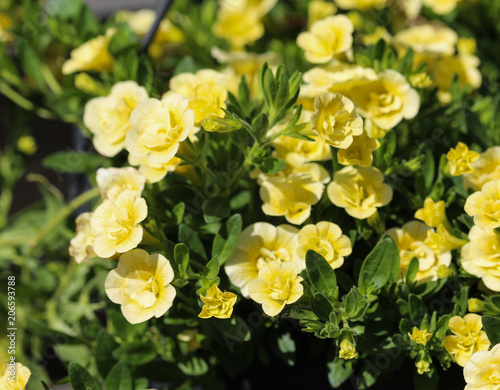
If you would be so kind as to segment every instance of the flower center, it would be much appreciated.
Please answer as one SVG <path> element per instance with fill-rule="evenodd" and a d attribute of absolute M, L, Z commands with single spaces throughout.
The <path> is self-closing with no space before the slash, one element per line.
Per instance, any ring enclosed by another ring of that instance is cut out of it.
<path fill-rule="evenodd" d="M 272 250 L 265 248 L 260 248 L 260 255 L 257 259 L 257 269 L 260 270 L 264 266 L 274 261 L 283 262 L 290 261 L 290 254 L 286 249 L 282 248 L 276 250 Z"/>

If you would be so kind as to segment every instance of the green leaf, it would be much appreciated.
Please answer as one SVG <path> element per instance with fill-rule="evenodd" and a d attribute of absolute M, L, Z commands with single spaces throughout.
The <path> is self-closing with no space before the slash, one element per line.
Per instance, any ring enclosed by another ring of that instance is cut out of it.
<path fill-rule="evenodd" d="M 438 390 L 439 379 L 438 374 L 434 368 L 429 374 L 431 374 L 430 378 L 426 373 L 421 375 L 415 370 L 413 380 L 415 390 Z"/>
<path fill-rule="evenodd" d="M 322 293 L 317 292 L 313 295 L 311 303 L 313 311 L 317 315 L 320 320 L 325 321 L 329 321 L 330 314 L 333 310 L 332 306 L 330 302 Z"/>
<path fill-rule="evenodd" d="M 257 163 L 255 165 L 263 172 L 269 175 L 272 175 L 286 168 L 286 162 L 283 160 L 278 158 L 272 157 L 265 157 Z"/>
<path fill-rule="evenodd" d="M 182 223 L 185 211 L 185 203 L 183 202 L 179 202 L 173 207 L 172 212 L 178 225 Z"/>
<path fill-rule="evenodd" d="M 189 248 L 184 244 L 180 243 L 175 245 L 174 250 L 174 259 L 178 269 L 182 276 L 185 276 L 189 263 Z"/>
<path fill-rule="evenodd" d="M 484 329 L 487 335 L 489 340 L 493 346 L 500 343 L 500 317 L 495 317 L 487 315 L 483 315 L 481 318 Z"/>
<path fill-rule="evenodd" d="M 125 344 L 116 349 L 113 353 L 113 357 L 119 360 L 121 360 L 134 366 L 142 365 L 147 363 L 155 359 L 156 355 L 155 346 L 149 343 L 138 341 Z"/>
<path fill-rule="evenodd" d="M 179 368 L 185 375 L 192 376 L 199 376 L 205 374 L 209 371 L 209 366 L 203 358 L 196 356 L 192 356 L 188 358 L 180 360 L 177 364 Z"/>
<path fill-rule="evenodd" d="M 116 364 L 110 372 L 106 378 L 105 387 L 106 390 L 133 390 L 133 385 L 132 376 L 125 362 L 121 361 Z"/>
<path fill-rule="evenodd" d="M 282 74 L 279 81 L 279 85 L 275 101 L 274 102 L 275 109 L 278 113 L 287 102 L 289 98 L 289 84 L 288 79 L 285 74 Z"/>
<path fill-rule="evenodd" d="M 183 73 L 194 73 L 200 69 L 200 68 L 193 59 L 193 58 L 189 56 L 185 56 L 178 62 L 174 70 L 173 76 Z"/>
<path fill-rule="evenodd" d="M 419 324 L 423 318 L 428 312 L 427 308 L 424 303 L 418 296 L 414 294 L 410 294 L 409 297 L 408 301 L 409 307 L 409 312 L 411 320 L 416 324 Z"/>
<path fill-rule="evenodd" d="M 42 66 L 41 61 L 37 54 L 33 48 L 28 42 L 20 41 L 18 46 L 19 52 L 19 59 L 23 69 L 27 75 L 33 80 L 42 91 L 47 91 L 47 87 L 42 74 L 41 69 Z"/>
<path fill-rule="evenodd" d="M 70 363 L 68 369 L 70 382 L 73 390 L 101 390 L 101 387 L 95 378 L 92 377 L 85 368 L 80 365 L 76 363 Z"/>
<path fill-rule="evenodd" d="M 414 281 L 417 274 L 419 270 L 419 259 L 415 256 L 411 261 L 408 267 L 406 274 L 406 283 L 409 285 L 413 284 Z"/>
<path fill-rule="evenodd" d="M 385 236 L 366 257 L 361 268 L 360 275 L 362 275 L 366 272 L 371 276 L 376 289 L 380 289 L 386 285 L 389 281 L 396 265 L 396 263 L 399 269 L 399 251 L 391 237 Z M 362 291 L 366 291 L 362 278 L 357 282 Z"/>
<path fill-rule="evenodd" d="M 100 333 L 97 339 L 96 347 L 95 352 L 96 365 L 100 375 L 104 378 L 108 375 L 111 370 L 116 363 L 116 359 L 112 358 L 112 351 L 118 347 L 118 343 L 114 340 L 112 336 L 103 329 Z"/>
<path fill-rule="evenodd" d="M 253 122 L 251 129 L 252 133 L 256 136 L 256 138 L 260 140 L 263 136 L 264 137 L 268 130 L 269 122 L 268 116 L 264 113 L 260 113 Z"/>
<path fill-rule="evenodd" d="M 215 255 L 206 265 L 203 271 L 203 276 L 210 280 L 216 278 L 219 272 L 219 259 L 217 255 Z"/>
<path fill-rule="evenodd" d="M 338 290 L 335 273 L 329 263 L 325 260 L 323 256 L 312 250 L 308 250 L 306 253 L 306 267 L 308 278 L 316 291 L 321 293 L 327 297 L 327 298 L 336 300 L 338 296 Z"/>
<path fill-rule="evenodd" d="M 214 197 L 216 198 L 209 199 L 204 202 L 202 209 L 204 214 L 204 218 L 207 223 L 213 223 L 217 222 L 221 219 L 225 218 L 229 213 L 231 208 L 230 204 L 227 198 L 219 197 Z"/>
<path fill-rule="evenodd" d="M 50 155 L 42 160 L 42 165 L 47 168 L 62 172 L 81 173 L 94 171 L 98 167 L 102 165 L 105 160 L 101 157 L 94 154 L 81 152 L 69 151 L 61 151 Z"/>
<path fill-rule="evenodd" d="M 141 42 L 137 35 L 132 31 L 128 23 L 123 23 L 119 25 L 117 31 L 113 35 L 109 43 L 108 48 L 109 53 L 114 57 L 116 57 L 124 52 L 128 50 L 136 50 L 140 48 Z"/>
<path fill-rule="evenodd" d="M 202 257 L 203 259 L 208 260 L 207 255 L 204 247 L 196 232 L 188 226 L 182 223 L 179 227 L 179 241 L 187 245 L 190 251 L 195 253 Z"/>
<path fill-rule="evenodd" d="M 218 320 L 216 324 L 217 329 L 223 336 L 225 341 L 230 340 L 234 340 L 240 342 L 245 341 L 249 341 L 251 338 L 251 330 L 245 322 L 245 321 L 238 316 L 233 314 L 233 316 L 228 320 Z"/>
<path fill-rule="evenodd" d="M 212 251 L 212 257 L 218 255 L 219 259 L 219 265 L 223 265 L 231 255 L 236 248 L 242 229 L 242 218 L 240 214 L 236 214 L 231 216 L 216 235 L 213 242 Z"/>
<path fill-rule="evenodd" d="M 338 388 L 354 373 L 354 369 L 353 365 L 351 361 L 346 361 L 336 356 L 331 362 L 327 363 L 328 373 L 328 378 L 330 385 L 334 388 Z"/>

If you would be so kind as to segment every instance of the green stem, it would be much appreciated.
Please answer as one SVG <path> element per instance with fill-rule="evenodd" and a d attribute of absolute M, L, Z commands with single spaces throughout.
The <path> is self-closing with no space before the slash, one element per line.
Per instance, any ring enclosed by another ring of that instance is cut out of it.
<path fill-rule="evenodd" d="M 42 108 L 38 108 L 30 101 L 22 96 L 18 93 L 12 89 L 5 83 L 0 83 L 0 92 L 5 96 L 14 102 L 14 103 L 28 111 L 34 112 L 41 117 L 47 119 L 52 119 L 53 117 L 49 111 Z"/>
<path fill-rule="evenodd" d="M 34 249 L 40 242 L 46 236 L 51 232 L 68 216 L 74 211 L 84 204 L 97 197 L 101 194 L 98 188 L 94 188 L 80 195 L 74 199 L 64 208 L 59 211 L 38 233 L 31 241 L 29 245 L 30 249 Z"/>

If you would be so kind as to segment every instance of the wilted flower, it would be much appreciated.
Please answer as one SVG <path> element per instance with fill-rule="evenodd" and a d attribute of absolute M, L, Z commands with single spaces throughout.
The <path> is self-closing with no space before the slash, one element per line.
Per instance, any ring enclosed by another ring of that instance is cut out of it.
<path fill-rule="evenodd" d="M 361 135 L 363 132 L 363 120 L 355 110 L 354 104 L 346 97 L 338 93 L 333 93 L 329 92 L 320 95 L 316 98 L 314 104 L 315 110 L 310 119 L 311 127 L 313 132 L 321 137 L 329 144 L 338 148 L 344 149 L 350 146 L 353 141 L 353 136 Z"/>
<path fill-rule="evenodd" d="M 70 58 L 62 65 L 62 74 L 69 74 L 81 71 L 95 71 L 100 72 L 111 71 L 113 64 L 113 59 L 108 50 L 109 43 L 116 30 L 110 28 L 104 36 L 98 36 L 86 42 L 77 48 L 71 51 Z"/>
<path fill-rule="evenodd" d="M 91 217 L 90 222 L 95 239 L 93 249 L 98 256 L 106 258 L 115 255 L 115 253 L 124 253 L 136 247 L 141 241 L 143 234 L 143 230 L 140 224 L 147 216 L 147 206 L 145 200 L 137 196 L 135 191 L 127 190 L 120 193 L 116 199 L 105 199 L 102 204 L 97 207 Z"/>
<path fill-rule="evenodd" d="M 473 354 L 464 367 L 464 376 L 467 384 L 464 390 L 476 390 L 497 389 L 500 383 L 500 344 L 496 344 L 490 351 L 480 351 Z"/>
<path fill-rule="evenodd" d="M 486 287 L 494 291 L 500 292 L 500 253 L 498 249 L 500 246 L 500 233 L 497 229 L 483 230 L 477 226 L 473 226 L 469 233 L 469 242 L 461 249 L 461 262 L 464 269 L 469 273 L 477 277 L 482 279 Z"/>
<path fill-rule="evenodd" d="M 96 177 L 97 185 L 101 193 L 103 199 L 109 199 L 114 200 L 124 191 L 129 190 L 134 191 L 139 197 L 145 187 L 146 177 L 134 168 L 130 167 L 116 168 L 112 167 L 110 168 L 100 168 L 97 170 Z"/>
<path fill-rule="evenodd" d="M 147 99 L 148 95 L 146 89 L 133 81 L 118 82 L 113 86 L 109 95 L 105 97 L 99 97 L 91 99 L 85 106 L 83 120 L 86 127 L 94 134 L 93 143 L 97 151 L 101 154 L 108 157 L 114 156 L 123 149 L 125 142 L 125 137 L 132 128 L 130 121 L 130 114 L 142 100 Z"/>
<path fill-rule="evenodd" d="M 354 30 L 354 26 L 347 16 L 343 15 L 334 15 L 314 22 L 310 28 L 310 31 L 301 33 L 297 38 L 297 45 L 305 51 L 305 56 L 308 61 L 312 63 L 325 63 L 333 59 L 335 54 L 346 52 L 347 50 L 351 49 L 353 40 L 352 34 Z"/>
<path fill-rule="evenodd" d="M 480 191 L 478 191 L 472 194 L 467 198 L 464 208 L 467 214 L 474 217 L 474 222 L 480 229 L 492 229 L 500 226 L 500 180 L 496 180 L 485 183 Z"/>
<path fill-rule="evenodd" d="M 298 241 L 299 245 L 297 251 L 299 258 L 304 259 L 307 251 L 311 249 L 323 256 L 334 269 L 341 267 L 344 261 L 344 257 L 350 255 L 352 251 L 351 243 L 348 237 L 342 234 L 340 227 L 334 223 L 323 221 L 315 225 L 311 224 L 305 226 L 298 232 Z"/>
<path fill-rule="evenodd" d="M 428 231 L 432 229 L 420 221 L 412 221 L 403 225 L 402 228 L 391 228 L 385 233 L 393 238 L 400 254 L 400 271 L 404 277 L 412 259 L 417 256 L 419 263 L 419 269 L 414 280 L 420 283 L 438 279 L 436 272 L 437 268 L 441 265 L 449 266 L 451 262 L 451 252 L 446 252 L 438 255 L 424 244 Z"/>
<path fill-rule="evenodd" d="M 121 310 L 126 320 L 132 324 L 143 322 L 153 317 L 160 318 L 171 307 L 177 291 L 170 283 L 174 277 L 174 273 L 169 261 L 162 254 L 151 254 L 141 249 L 134 249 L 120 256 L 117 269 L 111 270 L 106 279 L 105 284 L 106 294 L 111 301 L 121 305 Z"/>
<path fill-rule="evenodd" d="M 459 176 L 465 174 L 469 174 L 473 173 L 472 163 L 479 158 L 479 153 L 469 150 L 467 145 L 461 142 L 459 142 L 454 150 L 452 147 L 449 152 L 445 155 L 448 161 L 448 165 L 450 172 L 452 176 Z"/>
<path fill-rule="evenodd" d="M 173 94 L 160 100 L 151 98 L 140 102 L 130 116 L 130 122 L 134 128 L 127 134 L 125 145 L 130 154 L 138 157 L 146 156 L 149 163 L 154 164 L 167 164 L 175 155 L 179 148 L 179 143 L 185 140 L 188 136 L 194 124 L 194 115 L 193 111 L 187 108 L 188 104 L 188 100 L 179 94 Z"/>
<path fill-rule="evenodd" d="M 69 254 L 74 258 L 77 263 L 80 263 L 87 259 L 98 256 L 94 252 L 93 248 L 95 237 L 92 231 L 90 223 L 91 214 L 89 211 L 81 214 L 76 218 L 76 228 L 75 237 L 71 239 L 69 249 Z"/>
<path fill-rule="evenodd" d="M 449 328 L 453 333 L 453 335 L 446 336 L 444 340 L 444 347 L 450 354 L 454 355 L 456 363 L 463 367 L 475 352 L 488 350 L 490 343 L 486 334 L 482 329 L 482 323 L 480 315 L 469 313 L 462 318 L 457 315 L 449 319 Z"/>
<path fill-rule="evenodd" d="M 345 208 L 346 212 L 351 216 L 358 219 L 366 219 L 375 213 L 378 207 L 386 206 L 391 200 L 393 192 L 391 188 L 388 184 L 383 183 L 384 177 L 382 173 L 375 167 L 358 167 L 348 166 L 335 173 L 332 182 L 328 185 L 327 190 L 328 196 L 331 202 L 338 207 Z"/>
<path fill-rule="evenodd" d="M 215 283 L 214 283 L 208 291 L 206 297 L 200 294 L 200 298 L 204 303 L 202 310 L 198 317 L 206 319 L 207 318 L 214 317 L 222 319 L 230 318 L 233 311 L 233 307 L 236 302 L 237 298 L 236 294 L 229 292 L 222 292 Z"/>
<path fill-rule="evenodd" d="M 297 237 L 298 229 L 289 225 L 280 225 L 276 227 L 268 223 L 263 222 L 259 222 L 249 226 L 243 230 L 239 238 L 236 249 L 227 261 L 225 265 L 225 271 L 231 283 L 240 288 L 241 292 L 244 297 L 249 297 L 248 290 L 248 284 L 253 280 L 257 278 L 259 270 L 267 264 L 274 261 L 283 262 L 291 262 L 297 264 L 300 270 L 305 268 L 305 263 L 298 258 L 297 253 L 297 248 L 298 244 Z"/>
<path fill-rule="evenodd" d="M 302 279 L 298 274 L 300 270 L 298 266 L 292 262 L 284 262 L 274 261 L 262 267 L 258 273 L 258 278 L 251 281 L 248 289 L 250 298 L 257 302 L 262 304 L 263 311 L 268 315 L 272 317 L 280 313 L 283 309 L 285 305 L 295 303 L 303 294 L 303 287 L 301 283 Z"/>

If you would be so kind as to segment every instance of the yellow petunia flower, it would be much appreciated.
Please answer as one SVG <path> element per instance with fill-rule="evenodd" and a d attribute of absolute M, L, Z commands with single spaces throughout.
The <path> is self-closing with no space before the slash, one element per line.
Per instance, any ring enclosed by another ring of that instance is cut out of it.
<path fill-rule="evenodd" d="M 376 80 L 368 81 L 354 86 L 348 95 L 354 103 L 359 113 L 366 118 L 371 119 L 375 125 L 385 130 L 388 130 L 394 127 L 403 119 L 411 119 L 415 117 L 419 110 L 420 106 L 420 97 L 416 90 L 412 88 L 404 76 L 392 69 L 388 69 L 378 75 Z"/>
<path fill-rule="evenodd" d="M 100 257 L 107 258 L 119 253 L 124 253 L 134 248 L 141 242 L 143 234 L 143 230 L 140 224 L 147 216 L 147 206 L 145 200 L 137 196 L 135 191 L 127 190 L 120 193 L 117 198 L 113 200 L 109 199 L 103 201 L 96 209 L 89 220 L 92 228 L 92 233 L 96 236 L 93 248 L 96 254 Z"/>
<path fill-rule="evenodd" d="M 391 228 L 385 233 L 393 238 L 400 254 L 400 272 L 404 278 L 412 258 L 417 257 L 419 261 L 419 269 L 415 277 L 415 281 L 421 283 L 438 279 L 436 271 L 440 265 L 450 266 L 451 260 L 451 252 L 437 254 L 424 244 L 428 231 L 432 229 L 420 221 L 412 221 L 405 224 L 400 228 Z"/>
<path fill-rule="evenodd" d="M 471 188 L 475 191 L 480 191 L 485 183 L 495 180 L 500 180 L 500 146 L 495 146 L 487 149 L 485 152 L 481 153 L 478 159 L 471 164 L 472 168 L 472 173 L 468 174 L 464 174 L 463 178 L 464 182 L 464 187 L 467 189 Z"/>
<path fill-rule="evenodd" d="M 354 30 L 353 24 L 347 16 L 343 15 L 337 15 L 324 18 L 313 23 L 308 32 L 300 33 L 297 38 L 297 45 L 304 50 L 306 59 L 311 63 L 325 63 L 333 59 L 334 55 L 348 51 L 352 47 L 353 39 L 352 35 Z"/>
<path fill-rule="evenodd" d="M 500 246 L 500 234 L 497 229 L 483 230 L 477 226 L 473 226 L 469 233 L 469 242 L 461 249 L 461 262 L 464 269 L 469 273 L 477 277 L 482 279 L 487 288 L 500 293 L 500 253 L 498 249 Z"/>
<path fill-rule="evenodd" d="M 335 3 L 342 9 L 348 10 L 349 9 L 358 9 L 364 11 L 368 11 L 372 9 L 381 9 L 387 4 L 387 0 L 335 0 Z"/>
<path fill-rule="evenodd" d="M 473 173 L 472 163 L 476 161 L 480 157 L 479 153 L 469 150 L 467 145 L 461 142 L 459 142 L 454 150 L 452 147 L 449 152 L 445 155 L 448 161 L 448 165 L 450 172 L 452 176 L 459 176 L 465 174 L 469 174 Z"/>
<path fill-rule="evenodd" d="M 62 74 L 69 74 L 81 71 L 91 71 L 104 72 L 111 71 L 113 67 L 113 59 L 108 50 L 108 46 L 111 39 L 116 30 L 114 29 L 109 29 L 105 35 L 98 36 L 86 42 L 77 48 L 71 51 L 70 58 L 62 65 Z"/>
<path fill-rule="evenodd" d="M 124 191 L 129 190 L 134 191 L 139 197 L 145 187 L 146 177 L 133 167 L 116 168 L 112 167 L 110 168 L 98 168 L 96 175 L 96 179 L 97 185 L 101 193 L 103 200 L 109 199 L 114 200 Z"/>
<path fill-rule="evenodd" d="M 412 48 L 417 57 L 422 53 L 440 55 L 453 55 L 455 52 L 455 46 L 458 41 L 458 36 L 456 32 L 448 27 L 432 25 L 433 24 L 423 24 L 419 25 L 415 25 L 403 30 L 400 30 L 394 37 L 394 44 L 400 54 L 404 55 L 408 48 Z"/>
<path fill-rule="evenodd" d="M 308 26 L 312 26 L 316 21 L 321 20 L 327 17 L 336 13 L 337 9 L 334 3 L 329 1 L 317 0 L 311 0 L 308 5 Z"/>
<path fill-rule="evenodd" d="M 11 368 L 8 366 L 3 374 L 0 378 L 0 388 L 3 388 L 3 390 L 24 390 L 29 379 L 31 375 L 31 371 L 25 366 L 20 363 L 16 363 L 12 370 L 11 372 Z M 11 380 L 12 376 L 12 371 L 16 374 L 14 374 L 15 380 L 13 381 Z"/>
<path fill-rule="evenodd" d="M 194 123 L 194 115 L 193 110 L 187 109 L 189 101 L 180 94 L 173 94 L 160 100 L 152 98 L 144 100 L 138 104 L 130 116 L 130 122 L 134 128 L 127 134 L 125 141 L 125 146 L 131 155 L 138 157 L 146 156 L 148 162 L 152 164 L 167 164 L 175 155 L 179 148 L 179 143 L 185 140 L 192 130 Z"/>
<path fill-rule="evenodd" d="M 314 161 L 323 161 L 331 159 L 331 153 L 330 148 L 324 139 L 320 137 L 312 136 L 313 141 L 302 140 L 294 137 L 286 136 L 281 136 L 272 141 L 271 145 L 275 148 L 275 156 L 286 161 L 287 165 L 293 168 L 300 168 L 305 164 Z"/>
<path fill-rule="evenodd" d="M 358 354 L 354 345 L 352 341 L 347 338 L 343 340 L 342 340 L 340 344 L 340 346 L 339 357 L 345 360 L 349 360 L 358 357 Z"/>
<path fill-rule="evenodd" d="M 388 204 L 392 199 L 393 192 L 391 188 L 388 184 L 383 183 L 384 177 L 382 173 L 375 167 L 358 167 L 348 166 L 334 173 L 333 181 L 327 187 L 328 197 L 333 204 L 338 207 L 345 208 L 346 212 L 351 216 L 358 219 L 365 219 L 376 213 L 378 207 L 382 207 Z"/>
<path fill-rule="evenodd" d="M 453 11 L 457 6 L 457 5 L 460 0 L 422 0 L 424 5 L 432 9 L 432 10 L 435 14 L 442 15 L 446 15 Z"/>
<path fill-rule="evenodd" d="M 417 210 L 414 216 L 417 219 L 425 222 L 428 226 L 432 227 L 436 227 L 448 221 L 447 220 L 445 210 L 445 205 L 444 201 L 434 202 L 431 197 L 427 197 L 424 202 L 423 208 Z"/>
<path fill-rule="evenodd" d="M 203 119 L 211 117 L 224 117 L 225 115 L 222 109 L 226 107 L 225 101 L 227 97 L 227 91 L 225 87 L 226 80 L 226 75 L 211 69 L 204 69 L 194 73 L 182 73 L 175 76 L 170 80 L 170 91 L 163 95 L 164 98 L 174 93 L 178 93 L 188 99 L 188 108 L 194 110 L 195 124 L 197 127 Z"/>
<path fill-rule="evenodd" d="M 494 180 L 496 181 L 491 181 L 483 185 L 482 189 L 472 194 L 467 198 L 464 209 L 468 215 L 473 216 L 475 225 L 482 229 L 493 229 L 500 226 L 500 180 Z"/>
<path fill-rule="evenodd" d="M 418 344 L 425 346 L 427 343 L 432 337 L 432 333 L 429 332 L 425 329 L 420 330 L 418 327 L 414 326 L 412 333 L 408 333 L 410 339 Z"/>
<path fill-rule="evenodd" d="M 134 324 L 146 321 L 153 317 L 159 318 L 171 307 L 177 291 L 170 283 L 174 277 L 174 273 L 169 261 L 162 254 L 151 254 L 141 249 L 134 249 L 120 256 L 117 268 L 113 269 L 108 275 L 105 282 L 105 288 L 108 298 L 113 302 L 121 305 L 122 314 L 129 323 Z"/>
<path fill-rule="evenodd" d="M 319 202 L 322 196 L 325 187 L 324 183 L 330 180 L 329 174 L 321 165 L 313 163 L 309 163 L 300 168 L 295 169 L 288 172 L 280 172 L 272 176 L 261 175 L 259 180 L 260 188 L 260 196 L 263 202 L 262 207 L 263 212 L 267 215 L 274 216 L 284 216 L 289 223 L 298 225 L 304 222 L 310 215 L 312 206 Z"/>
<path fill-rule="evenodd" d="M 321 255 L 326 259 L 333 269 L 341 267 L 344 261 L 344 257 L 350 255 L 352 251 L 351 243 L 348 237 L 342 234 L 342 231 L 339 226 L 333 223 L 324 221 L 320 222 L 315 225 L 309 224 L 303 227 L 298 234 L 298 241 L 299 245 L 297 251 L 299 258 L 305 260 L 307 250 L 312 249 Z"/>
<path fill-rule="evenodd" d="M 345 149 L 338 149 L 337 156 L 338 162 L 343 165 L 357 165 L 365 167 L 372 165 L 373 159 L 372 152 L 380 146 L 380 142 L 376 139 L 369 137 L 367 133 L 364 131 L 361 135 L 353 137 L 353 142 Z"/>
<path fill-rule="evenodd" d="M 452 331 L 453 335 L 446 336 L 444 340 L 444 346 L 447 351 L 454 356 L 456 363 L 463 367 L 474 353 L 480 351 L 484 351 L 489 349 L 490 343 L 485 332 L 482 330 L 482 323 L 480 315 L 469 313 L 462 318 L 457 315 L 449 319 L 449 329 Z"/>
<path fill-rule="evenodd" d="M 467 384 L 464 390 L 472 390 L 497 389 L 500 384 L 500 344 L 496 344 L 490 351 L 480 351 L 473 354 L 464 367 L 464 377 Z"/>
<path fill-rule="evenodd" d="M 338 93 L 332 93 L 328 92 L 320 95 L 315 99 L 314 104 L 315 111 L 311 116 L 310 121 L 311 127 L 313 132 L 324 139 L 328 144 L 341 149 L 345 149 L 352 144 L 354 136 L 360 136 L 363 132 L 363 120 L 355 110 L 353 102 L 346 97 Z"/>
<path fill-rule="evenodd" d="M 240 288 L 243 296 L 249 298 L 248 287 L 250 282 L 258 277 L 259 270 L 265 265 L 274 261 L 285 262 L 291 262 L 297 265 L 301 269 L 305 269 L 305 262 L 297 257 L 297 248 L 298 244 L 297 237 L 298 229 L 290 225 L 280 225 L 276 227 L 268 223 L 263 222 L 259 222 L 249 226 L 242 231 L 238 241 L 237 247 L 225 264 L 225 271 L 231 283 Z"/>
<path fill-rule="evenodd" d="M 222 292 L 215 283 L 214 283 L 208 291 L 206 297 L 200 294 L 200 298 L 205 305 L 202 307 L 202 312 L 197 316 L 204 319 L 215 317 L 221 319 L 226 319 L 230 318 L 233 311 L 234 304 L 235 304 L 237 299 L 237 295 L 231 292 Z"/>
<path fill-rule="evenodd" d="M 445 226 L 444 224 L 440 224 L 437 228 L 435 232 L 431 230 L 428 230 L 426 239 L 425 239 L 424 243 L 428 248 L 432 249 L 435 253 L 440 254 L 456 249 L 460 248 L 468 242 L 458 238 L 452 235 Z"/>
<path fill-rule="evenodd" d="M 172 172 L 176 170 L 176 169 L 182 161 L 179 157 L 173 157 L 168 163 L 164 164 L 155 164 L 149 162 L 146 155 L 138 156 L 128 154 L 128 162 L 132 165 L 139 166 L 139 172 L 146 177 L 147 183 L 155 183 L 161 181 L 165 177 L 168 172 Z"/>
<path fill-rule="evenodd" d="M 76 219 L 76 229 L 75 236 L 70 241 L 69 252 L 70 256 L 74 258 L 77 263 L 81 263 L 85 260 L 90 258 L 97 257 L 93 249 L 93 247 L 95 240 L 95 236 L 92 232 L 90 221 L 92 213 L 88 212 L 80 214 Z"/>
<path fill-rule="evenodd" d="M 132 128 L 130 121 L 130 115 L 139 103 L 148 97 L 147 91 L 144 87 L 140 86 L 134 81 L 126 81 L 117 83 L 113 86 L 109 95 L 105 97 L 99 97 L 91 99 L 85 106 L 83 120 L 86 127 L 94 134 L 93 143 L 97 151 L 101 154 L 107 157 L 112 157 L 122 150 L 125 144 L 125 137 Z"/>
<path fill-rule="evenodd" d="M 276 261 L 263 266 L 258 273 L 258 278 L 250 282 L 248 290 L 250 298 L 256 302 L 262 304 L 263 311 L 268 315 L 273 317 L 279 314 L 287 304 L 291 304 L 297 301 L 303 294 L 303 287 L 301 283 L 302 279 L 298 274 L 300 270 L 298 266 L 291 262 L 280 262 Z"/>

